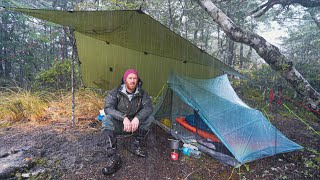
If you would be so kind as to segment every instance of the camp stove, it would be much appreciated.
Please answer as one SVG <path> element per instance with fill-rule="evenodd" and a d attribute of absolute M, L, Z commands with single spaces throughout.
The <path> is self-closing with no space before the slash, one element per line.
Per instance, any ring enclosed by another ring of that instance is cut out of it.
<path fill-rule="evenodd" d="M 179 159 L 178 148 L 179 150 L 179 140 L 169 139 L 167 140 L 170 140 L 171 154 L 170 156 L 171 160 L 175 161 Z"/>

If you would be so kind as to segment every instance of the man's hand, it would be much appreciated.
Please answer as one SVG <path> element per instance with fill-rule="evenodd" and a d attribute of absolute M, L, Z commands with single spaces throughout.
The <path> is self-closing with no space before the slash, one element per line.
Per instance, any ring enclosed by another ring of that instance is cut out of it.
<path fill-rule="evenodd" d="M 127 132 L 131 132 L 132 128 L 132 125 L 130 121 L 126 116 L 123 121 L 124 131 Z"/>
<path fill-rule="evenodd" d="M 131 122 L 132 133 L 133 132 L 134 132 L 138 129 L 139 125 L 139 120 L 136 116 Z"/>

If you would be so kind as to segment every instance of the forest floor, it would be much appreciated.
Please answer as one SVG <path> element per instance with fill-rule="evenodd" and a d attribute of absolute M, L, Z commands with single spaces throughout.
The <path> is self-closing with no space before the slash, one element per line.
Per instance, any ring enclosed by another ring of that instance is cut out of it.
<path fill-rule="evenodd" d="M 122 168 L 112 176 L 104 176 L 100 170 L 105 166 L 106 159 L 104 146 L 98 146 L 101 141 L 100 130 L 100 125 L 95 123 L 95 121 L 76 121 L 74 128 L 71 128 L 69 119 L 61 119 L 57 121 L 49 120 L 38 122 L 20 122 L 12 125 L 0 124 L 0 179 L 96 179 L 320 179 L 320 138 L 305 126 L 303 123 L 296 119 L 273 114 L 272 124 L 276 126 L 282 133 L 292 140 L 305 147 L 301 150 L 260 159 L 237 168 L 224 165 L 207 155 L 202 155 L 201 159 L 195 159 L 190 157 L 186 157 L 180 154 L 178 162 L 170 160 L 170 148 L 167 134 L 157 126 L 153 126 L 152 130 L 147 137 L 147 143 L 145 147 L 148 151 L 149 156 L 146 158 L 140 158 L 133 155 L 127 151 L 125 147 L 129 142 L 132 137 L 118 138 L 118 149 L 123 161 Z M 319 131 L 320 129 L 319 124 L 315 123 L 311 125 Z M 13 167 L 8 169 L 8 165 Z"/>

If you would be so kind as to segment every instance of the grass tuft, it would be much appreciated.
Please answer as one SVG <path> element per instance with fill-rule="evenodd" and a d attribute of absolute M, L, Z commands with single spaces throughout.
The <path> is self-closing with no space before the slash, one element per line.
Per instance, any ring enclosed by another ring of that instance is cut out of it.
<path fill-rule="evenodd" d="M 30 91 L 21 89 L 19 88 L 10 88 L 12 89 L 7 89 L 4 91 L 0 92 L 0 119 L 11 120 L 9 121 L 31 120 L 37 120 L 41 119 L 45 116 L 47 107 L 48 107 L 48 102 L 45 97 L 44 94 L 38 93 L 34 93 Z"/>
<path fill-rule="evenodd" d="M 25 90 L 18 88 L 11 88 L 0 91 L 0 121 L 8 121 L 13 123 L 19 121 L 26 120 L 37 121 L 46 119 L 51 120 L 58 120 L 67 118 L 71 118 L 72 111 L 72 96 L 71 92 L 61 91 L 56 92 L 52 93 L 43 91 L 41 92 L 33 92 Z M 80 90 L 76 90 L 75 97 L 75 117 L 96 117 L 101 109 L 103 109 L 104 97 L 96 91 L 89 89 L 82 89 Z"/>
<path fill-rule="evenodd" d="M 90 89 L 80 89 L 82 90 L 77 90 L 75 94 L 75 117 L 96 117 L 101 109 L 103 109 L 104 99 L 103 95 L 100 94 Z M 57 95 L 57 99 L 54 101 L 50 102 L 50 115 L 52 119 L 69 118 L 71 117 L 72 113 L 72 96 L 71 92 L 61 92 Z"/>

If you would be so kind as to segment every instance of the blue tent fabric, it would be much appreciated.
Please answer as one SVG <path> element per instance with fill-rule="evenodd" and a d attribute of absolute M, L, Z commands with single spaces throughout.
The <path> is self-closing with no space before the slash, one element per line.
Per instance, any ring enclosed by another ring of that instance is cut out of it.
<path fill-rule="evenodd" d="M 205 80 L 201 79 L 195 79 L 188 77 L 184 77 L 173 73 L 168 80 L 168 89 L 172 90 L 182 101 L 198 112 L 199 115 L 211 130 L 221 141 L 233 155 L 236 160 L 241 164 L 265 157 L 296 150 L 303 148 L 303 147 L 292 141 L 287 138 L 270 123 L 259 110 L 254 109 L 245 104 L 237 95 L 233 89 L 226 75 L 218 76 L 220 77 Z"/>
<path fill-rule="evenodd" d="M 212 133 L 211 129 L 208 127 L 206 123 L 204 123 L 204 122 L 200 117 L 196 117 L 199 115 L 195 114 L 196 115 L 191 114 L 193 115 L 189 115 L 185 117 L 185 119 L 189 125 L 190 124 L 192 126 L 199 128 L 201 130 L 203 130 L 207 132 Z M 200 121 L 198 123 L 196 122 L 197 118 L 200 118 Z"/>

